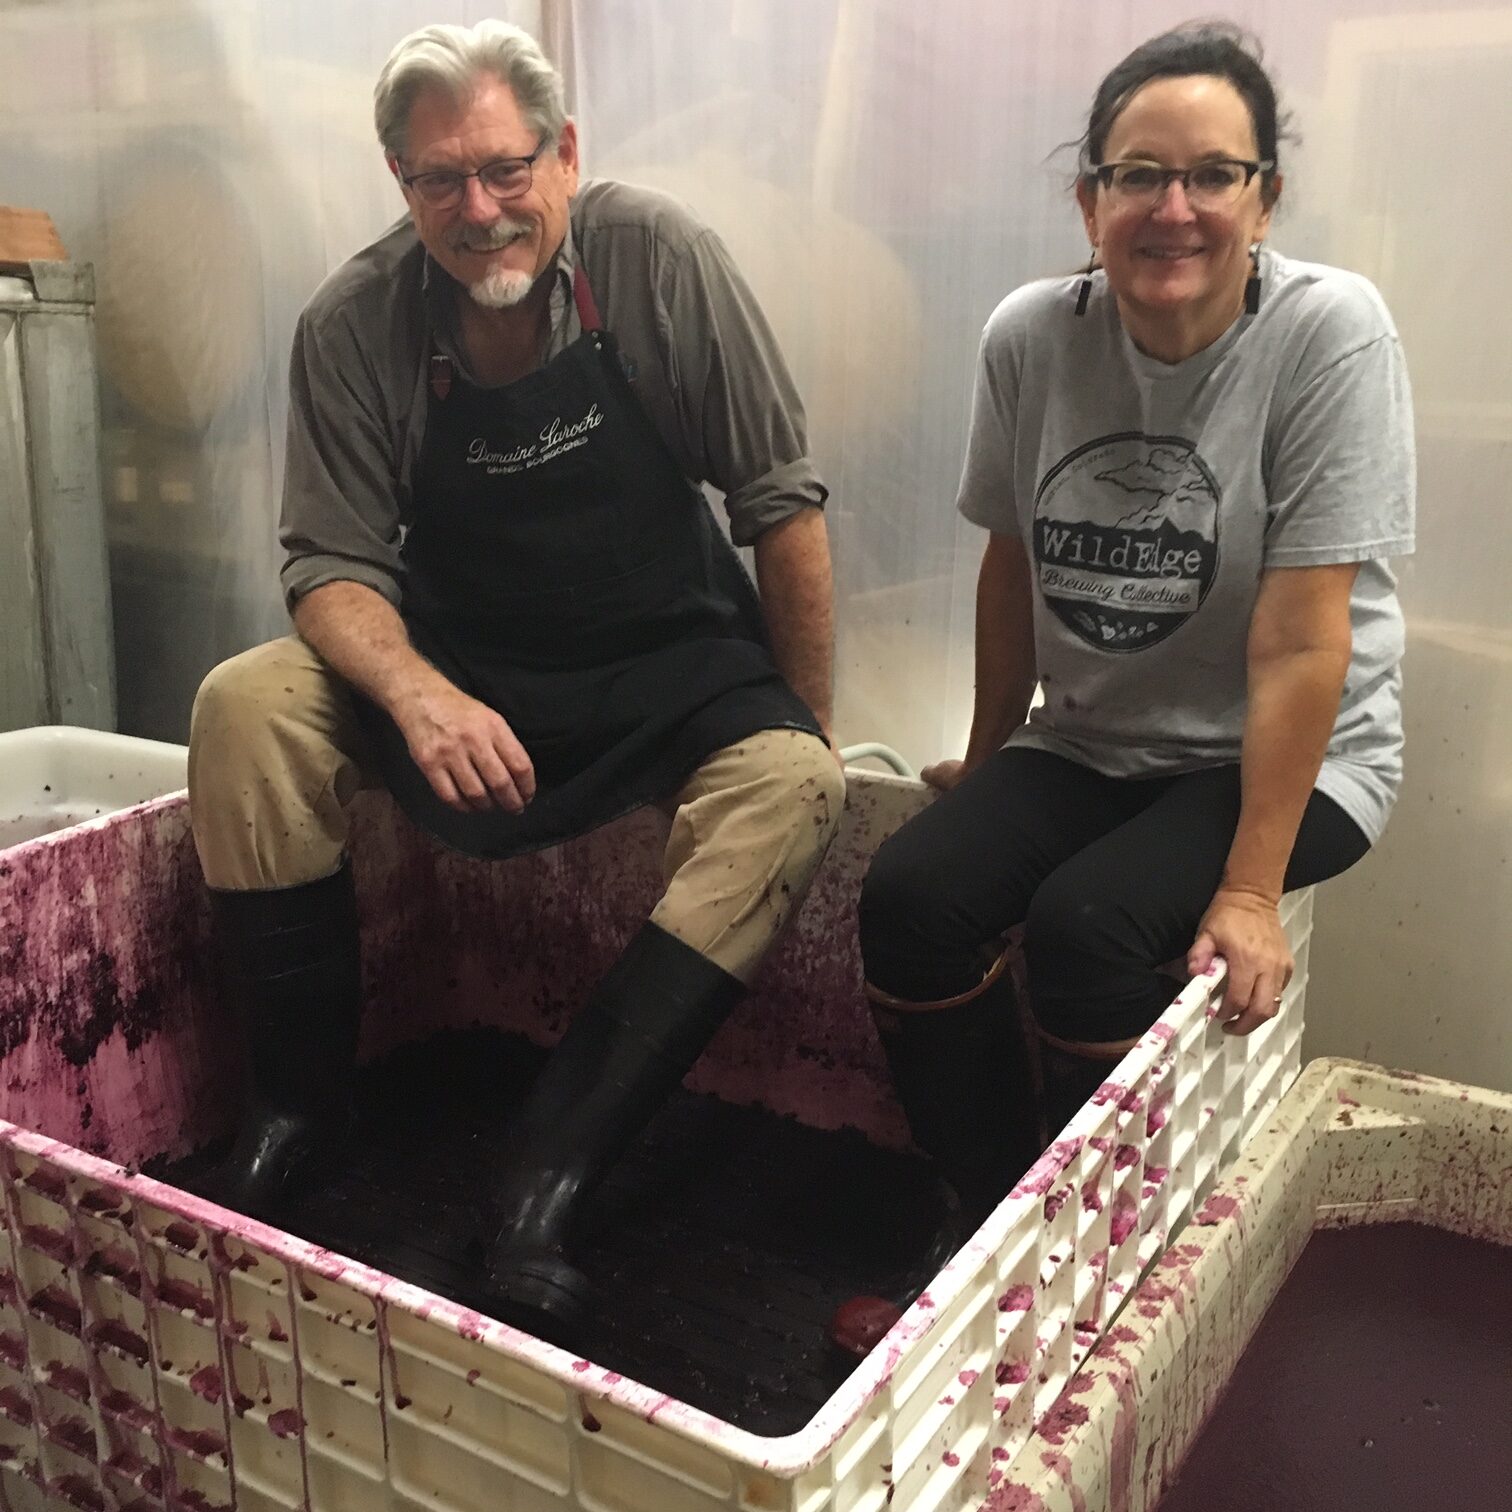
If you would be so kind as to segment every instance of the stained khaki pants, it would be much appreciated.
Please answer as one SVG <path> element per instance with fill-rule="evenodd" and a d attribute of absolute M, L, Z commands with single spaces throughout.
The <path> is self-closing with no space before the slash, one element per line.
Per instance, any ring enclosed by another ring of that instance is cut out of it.
<path fill-rule="evenodd" d="M 335 871 L 348 844 L 350 803 L 361 788 L 378 785 L 349 690 L 304 641 L 293 635 L 250 650 L 216 667 L 204 681 L 194 705 L 189 760 L 190 804 L 195 841 L 207 883 L 217 889 L 272 889 L 317 880 Z M 662 806 L 673 818 L 663 860 L 664 891 L 651 920 L 744 982 L 750 980 L 772 940 L 800 904 L 837 828 L 844 799 L 844 780 L 828 748 L 814 736 L 791 730 L 765 730 L 710 755 Z"/>

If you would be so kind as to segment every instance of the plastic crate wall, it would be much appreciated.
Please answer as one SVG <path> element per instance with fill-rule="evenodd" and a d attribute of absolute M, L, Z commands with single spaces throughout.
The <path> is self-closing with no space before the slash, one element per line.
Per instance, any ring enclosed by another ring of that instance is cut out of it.
<path fill-rule="evenodd" d="M 127 1166 L 156 1155 L 179 1156 L 226 1130 L 237 1101 L 235 1035 L 215 1004 L 207 901 L 189 830 L 187 802 L 181 796 L 161 799 L 0 851 L 0 1117 Z M 378 1055 L 438 1029 L 486 1023 L 551 1044 L 657 900 L 666 821 L 654 811 L 640 811 L 564 846 L 490 865 L 430 845 L 382 794 L 359 798 L 352 846 L 362 928 L 364 985 L 363 1054 Z M 690 1077 L 692 1087 L 737 1103 L 762 1105 L 820 1128 L 852 1126 L 879 1144 L 896 1147 L 908 1141 L 863 998 L 854 917 L 861 878 L 879 842 L 928 800 L 920 784 L 853 771 L 842 827 L 797 919 Z"/>
<path fill-rule="evenodd" d="M 990 1507 L 1038 1512 L 1145 1512 L 1156 1505 L 1315 1228 L 1397 1221 L 1425 1223 L 1477 1238 L 1512 1243 L 1512 1096 L 1342 1060 L 1318 1060 L 1308 1066 L 1184 1233 L 1141 1284 L 1116 1327 L 1101 1340 L 1073 1385 L 1043 1419 L 1026 1452 L 1007 1472 Z"/>
<path fill-rule="evenodd" d="M 805 1429 L 784 1439 L 758 1439 L 668 1397 L 336 1255 L 144 1178 L 49 1134 L 0 1124 L 5 1216 L 0 1263 L 0 1492 L 9 1508 L 362 1509 L 503 1512 L 580 1508 L 596 1512 L 851 1512 L 888 1506 L 909 1512 L 978 1506 L 1148 1263 L 1189 1215 L 1296 1069 L 1311 897 L 1288 899 L 1288 924 L 1299 961 L 1287 1013 L 1247 1042 L 1222 1036 L 1208 1018 L 1217 978 L 1192 983 L 971 1242 Z M 187 1099 L 206 1032 L 191 950 L 200 924 L 180 806 L 172 801 L 0 856 L 0 868 L 30 881 L 0 904 L 39 906 L 38 879 L 78 888 L 78 908 L 106 933 L 123 1022 L 107 1027 L 67 1087 L 53 1086 L 46 1047 L 14 1046 L 4 1065 L 33 1107 L 88 1138 L 103 1126 L 126 1162 L 164 1145 L 167 1098 L 179 1097 L 182 1145 L 202 1137 L 214 1114 Z M 787 1095 L 801 1109 L 896 1137 L 896 1114 L 858 1045 L 853 895 L 874 847 L 923 800 L 914 784 L 854 777 L 845 830 L 765 991 L 772 1013 L 817 1016 L 829 1059 Z M 591 935 L 609 951 L 640 910 L 656 874 L 628 860 L 623 829 L 616 852 L 542 858 L 512 883 L 491 872 L 486 906 L 504 905 L 510 885 L 533 889 L 545 917 L 565 898 L 625 883 Z M 420 865 L 380 808 L 365 833 L 367 943 L 380 962 L 414 952 L 413 920 L 373 915 L 372 903 Z M 719 1095 L 751 1096 L 787 1064 L 752 1025 L 733 1024 L 703 1073 Z M 422 917 L 462 903 L 477 875 L 445 857 L 426 860 L 434 893 L 410 895 Z M 143 1032 L 127 1000 L 156 987 L 163 1064 L 142 1069 Z M 543 980 L 532 1005 L 543 1021 L 574 988 Z M 32 993 L 39 1023 L 62 1010 Z M 497 966 L 474 960 L 461 968 L 479 981 Z"/>

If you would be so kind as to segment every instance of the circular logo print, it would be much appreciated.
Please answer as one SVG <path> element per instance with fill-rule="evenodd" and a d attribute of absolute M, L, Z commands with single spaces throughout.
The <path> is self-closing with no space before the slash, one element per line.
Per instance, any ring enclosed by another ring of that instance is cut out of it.
<path fill-rule="evenodd" d="M 1036 496 L 1033 546 L 1040 589 L 1055 614 L 1083 640 L 1105 652 L 1139 651 L 1168 637 L 1199 608 L 1213 581 L 1218 563 L 1217 521 L 1220 492 L 1211 473 L 1191 444 L 1177 437 L 1149 437 L 1136 433 L 1102 437 L 1066 455 L 1045 474 Z"/>

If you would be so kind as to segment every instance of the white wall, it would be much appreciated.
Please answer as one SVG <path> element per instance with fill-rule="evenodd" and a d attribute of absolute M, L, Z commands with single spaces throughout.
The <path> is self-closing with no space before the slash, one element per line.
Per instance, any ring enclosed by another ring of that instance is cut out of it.
<path fill-rule="evenodd" d="M 1139 39 L 1207 8 L 1184 0 L 1010 6 L 971 0 L 579 0 L 298 4 L 291 0 L 61 0 L 0 9 L 0 201 L 50 208 L 72 252 L 97 262 L 123 716 L 131 731 L 181 739 L 194 686 L 209 664 L 282 628 L 272 531 L 282 450 L 284 365 L 295 313 L 319 278 L 401 209 L 370 137 L 370 81 L 392 42 L 412 25 L 498 13 L 548 29 L 572 80 L 592 168 L 674 187 L 723 231 L 768 307 L 808 397 L 815 451 L 830 484 L 840 592 L 840 728 L 844 740 L 885 739 L 918 762 L 960 747 L 970 714 L 972 590 L 981 537 L 951 512 L 977 334 L 996 300 L 1022 280 L 1079 263 L 1083 243 L 1054 146 L 1076 135 L 1097 78 Z M 1378 281 L 1403 331 L 1415 384 L 1421 460 L 1420 554 L 1402 572 L 1409 626 L 1407 790 L 1381 851 L 1320 895 L 1308 1050 L 1359 1054 L 1512 1088 L 1512 1037 L 1502 984 L 1512 973 L 1512 778 L 1504 751 L 1512 731 L 1512 535 L 1507 525 L 1512 433 L 1512 305 L 1504 269 L 1510 226 L 1504 159 L 1512 133 L 1512 4 L 1467 11 L 1419 0 L 1276 0 L 1228 7 L 1261 35 L 1304 140 L 1288 148 L 1285 205 L 1272 239 L 1286 253 L 1350 265 Z"/>
<path fill-rule="evenodd" d="M 1512 487 L 1512 306 L 1494 292 L 1512 225 L 1512 202 L 1502 181 L 1479 186 L 1477 163 L 1512 139 L 1512 7 L 1360 18 L 1331 28 L 1320 130 L 1328 178 L 1340 186 L 1340 208 L 1329 254 L 1377 278 L 1396 314 L 1413 374 L 1420 455 L 1419 551 L 1403 578 L 1408 627 L 1406 728 L 1408 776 L 1397 812 L 1377 854 L 1319 896 L 1311 1052 L 1348 1054 L 1512 1090 L 1512 1018 L 1505 986 L 1512 973 L 1512 553 Z"/>

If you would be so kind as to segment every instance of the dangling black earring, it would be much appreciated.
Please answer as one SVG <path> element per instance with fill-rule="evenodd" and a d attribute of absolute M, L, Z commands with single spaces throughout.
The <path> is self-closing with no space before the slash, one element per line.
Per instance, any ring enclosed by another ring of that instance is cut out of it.
<path fill-rule="evenodd" d="M 1079 286 L 1074 314 L 1079 317 L 1084 316 L 1086 311 L 1092 288 L 1092 275 L 1096 266 L 1096 250 L 1094 247 L 1087 269 Z"/>
<path fill-rule="evenodd" d="M 1251 247 L 1252 268 L 1245 287 L 1244 306 L 1246 312 L 1251 315 L 1256 314 L 1260 305 L 1262 286 L 1258 260 L 1259 243 Z"/>

